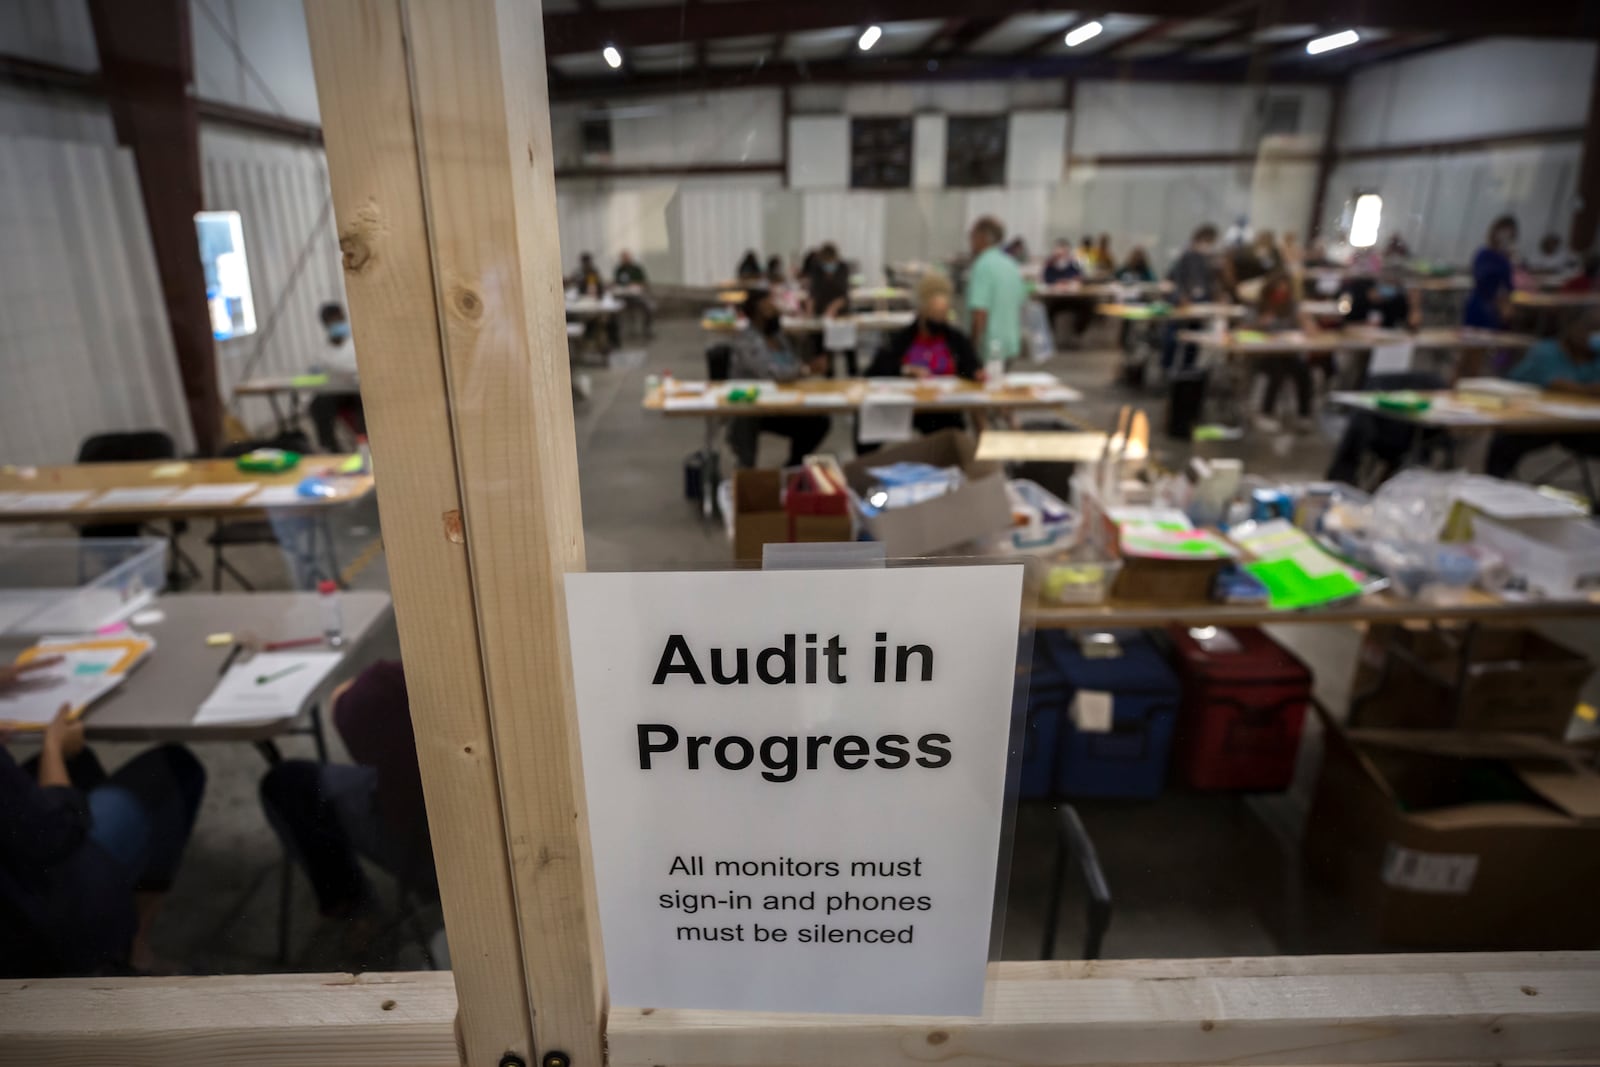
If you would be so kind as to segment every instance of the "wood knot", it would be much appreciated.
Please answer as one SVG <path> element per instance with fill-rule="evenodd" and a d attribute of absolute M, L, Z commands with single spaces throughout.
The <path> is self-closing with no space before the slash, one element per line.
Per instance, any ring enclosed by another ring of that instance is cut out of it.
<path fill-rule="evenodd" d="M 949 1037 L 948 1032 L 937 1030 L 928 1034 L 926 1040 L 929 1045 L 936 1046 L 942 1045 L 948 1041 Z"/>
<path fill-rule="evenodd" d="M 446 540 L 454 544 L 464 544 L 464 529 L 459 509 L 450 509 L 443 514 L 443 526 Z"/>
<path fill-rule="evenodd" d="M 1215 1029 L 1215 1023 L 1210 1020 L 1203 1020 L 1200 1025 L 1200 1029 L 1204 1032 L 1209 1032 Z"/>
<path fill-rule="evenodd" d="M 469 320 L 475 321 L 481 318 L 483 313 L 483 302 L 481 298 L 472 288 L 461 285 L 452 288 L 451 297 L 451 302 L 454 309 L 460 316 Z"/>
<path fill-rule="evenodd" d="M 1539 995 L 1539 991 L 1534 987 L 1526 985 L 1520 986 L 1522 994 L 1529 996 L 1535 996 Z"/>
<path fill-rule="evenodd" d="M 371 249 L 364 237 L 359 235 L 342 235 L 340 240 L 343 268 L 350 273 L 359 273 L 369 264 L 372 258 Z"/>
<path fill-rule="evenodd" d="M 386 999 L 381 1004 L 381 1010 L 386 1011 L 392 1011 L 396 1006 L 396 1001 L 392 999 Z"/>

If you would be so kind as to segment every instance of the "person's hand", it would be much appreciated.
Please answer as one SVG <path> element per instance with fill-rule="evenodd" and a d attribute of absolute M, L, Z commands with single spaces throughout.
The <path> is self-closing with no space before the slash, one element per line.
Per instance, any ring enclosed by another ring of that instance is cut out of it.
<path fill-rule="evenodd" d="M 0 691 L 26 680 L 28 676 L 63 662 L 63 656 L 39 657 L 22 664 L 7 664 L 0 667 Z"/>
<path fill-rule="evenodd" d="M 69 759 L 79 754 L 84 749 L 84 731 L 82 723 L 71 719 L 72 707 L 68 704 L 62 704 L 55 717 L 45 728 L 43 742 L 45 749 L 57 751 L 64 759 Z"/>

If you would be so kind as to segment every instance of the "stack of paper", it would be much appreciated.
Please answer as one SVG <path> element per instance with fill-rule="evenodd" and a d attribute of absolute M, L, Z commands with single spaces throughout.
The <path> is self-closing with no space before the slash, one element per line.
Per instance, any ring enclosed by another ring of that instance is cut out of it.
<path fill-rule="evenodd" d="M 193 485 L 186 488 L 172 498 L 172 504 L 184 506 L 195 506 L 231 504 L 255 492 L 259 488 L 258 483 L 226 483 Z"/>
<path fill-rule="evenodd" d="M 29 512 L 64 511 L 72 509 L 90 496 L 92 491 L 25 492 L 16 494 L 2 506 L 5 510 Z"/>
<path fill-rule="evenodd" d="M 25 675 L 22 683 L 0 692 L 0 722 L 38 729 L 53 720 L 62 704 L 70 705 L 74 717 L 82 714 L 92 703 L 115 688 L 156 647 L 153 639 L 131 631 L 110 638 L 46 637 L 17 657 L 18 665 L 60 655 L 62 662 Z"/>
<path fill-rule="evenodd" d="M 312 694 L 342 659 L 342 652 L 309 651 L 305 652 L 262 653 L 231 667 L 198 711 L 193 721 L 196 725 L 264 721 L 292 718 L 298 715 Z"/>

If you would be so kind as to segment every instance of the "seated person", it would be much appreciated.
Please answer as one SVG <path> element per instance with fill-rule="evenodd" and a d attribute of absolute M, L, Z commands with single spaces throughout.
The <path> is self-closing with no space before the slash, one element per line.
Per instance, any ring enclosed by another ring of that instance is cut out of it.
<path fill-rule="evenodd" d="M 759 254 L 753 249 L 749 249 L 739 261 L 736 271 L 736 276 L 739 281 L 760 281 L 763 277 L 763 270 Z"/>
<path fill-rule="evenodd" d="M 605 295 L 606 287 L 591 253 L 583 252 L 580 257 L 580 265 L 573 284 L 580 298 L 602 299 Z M 590 320 L 586 329 L 586 335 L 592 338 L 602 333 L 610 349 L 620 345 L 620 328 L 615 314 L 601 314 Z"/>
<path fill-rule="evenodd" d="M 1254 369 L 1268 377 L 1258 425 L 1267 430 L 1278 429 L 1274 416 L 1283 382 L 1286 378 L 1292 380 L 1295 392 L 1298 423 L 1302 428 L 1310 423 L 1313 394 L 1313 384 L 1310 366 L 1302 355 L 1272 355 L 1253 357 Z M 1280 269 L 1268 274 L 1264 279 L 1256 306 L 1246 328 L 1268 332 L 1315 331 L 1314 321 L 1299 310 L 1292 279 L 1287 272 Z"/>
<path fill-rule="evenodd" d="M 356 858 L 360 855 L 387 871 L 408 888 L 431 897 L 437 893 L 437 884 L 405 679 L 400 663 L 381 660 L 335 690 L 330 701 L 334 723 L 355 764 L 329 764 L 290 759 L 272 767 L 259 785 L 265 815 L 290 855 L 304 867 L 324 916 L 362 921 L 377 909 L 374 893 Z"/>
<path fill-rule="evenodd" d="M 19 766 L 0 739 L 0 965 L 0 976 L 21 978 L 102 974 L 154 969 L 158 962 L 148 942 L 150 928 L 174 876 L 191 833 L 204 789 L 205 770 L 186 748 L 168 744 L 141 753 L 109 776 L 84 744 L 82 723 L 69 721 L 66 706 L 43 731 L 39 756 Z M 16 685 L 28 669 L 0 668 L 0 686 Z"/>
<path fill-rule="evenodd" d="M 347 450 L 338 438 L 337 428 L 341 421 L 346 425 L 353 436 L 358 438 L 365 434 L 364 412 L 358 390 L 346 391 L 320 391 L 312 399 L 308 407 L 319 445 L 325 452 L 339 452 Z M 319 316 L 328 344 L 313 371 L 329 374 L 330 379 L 344 379 L 354 382 L 358 372 L 349 323 L 344 307 L 336 302 L 327 302 L 319 310 Z"/>
<path fill-rule="evenodd" d="M 1600 311 L 1592 310 L 1573 319 L 1558 338 L 1542 340 L 1533 345 L 1509 373 L 1511 379 L 1550 391 L 1600 401 Z M 1600 456 L 1600 432 L 1574 432 L 1557 434 L 1521 433 L 1497 433 L 1491 438 L 1485 464 L 1486 474 L 1501 478 L 1512 478 L 1519 462 L 1527 454 L 1552 445 L 1557 445 L 1581 456 Z"/>
<path fill-rule="evenodd" d="M 1150 265 L 1146 251 L 1142 246 L 1136 246 L 1130 252 L 1126 260 L 1115 274 L 1116 281 L 1123 284 L 1146 283 L 1155 281 L 1155 275 Z"/>
<path fill-rule="evenodd" d="M 619 258 L 613 274 L 614 285 L 619 288 L 635 288 L 639 291 L 625 294 L 624 299 L 628 307 L 640 311 L 644 332 L 647 337 L 653 335 L 653 302 L 649 295 L 649 280 L 646 271 L 631 255 L 630 251 L 624 250 L 619 253 Z"/>
<path fill-rule="evenodd" d="M 769 285 L 776 287 L 784 286 L 789 282 L 783 258 L 777 255 L 772 255 L 767 261 L 765 278 Z"/>
<path fill-rule="evenodd" d="M 917 286 L 918 315 L 913 323 L 889 336 L 877 351 L 867 371 L 867 377 L 957 377 L 976 381 L 982 367 L 967 335 L 949 321 L 953 287 L 944 274 L 930 273 L 923 276 Z M 913 416 L 913 424 L 918 433 L 930 433 L 950 427 L 963 428 L 965 417 L 959 412 L 923 412 Z M 878 446 L 857 442 L 857 453 L 872 450 Z"/>
<path fill-rule="evenodd" d="M 1180 308 L 1191 303 L 1208 303 L 1216 301 L 1224 289 L 1226 280 L 1216 257 L 1217 228 L 1208 222 L 1195 230 L 1185 251 L 1175 260 L 1168 273 L 1168 279 L 1173 285 L 1172 302 Z M 1170 372 L 1178 356 L 1178 333 L 1181 326 L 1177 320 L 1168 320 L 1164 325 L 1161 359 L 1162 372 Z M 1182 367 L 1186 370 L 1193 366 L 1198 354 L 1198 347 L 1192 343 L 1184 347 Z"/>
<path fill-rule="evenodd" d="M 1404 272 L 1402 262 L 1394 259 L 1386 259 L 1377 277 L 1356 275 L 1343 278 L 1338 296 L 1340 302 L 1349 299 L 1349 309 L 1345 315 L 1345 321 L 1350 323 L 1377 325 L 1387 329 L 1414 327 L 1420 323 L 1420 306 L 1414 307 L 1403 285 Z"/>
<path fill-rule="evenodd" d="M 1074 254 L 1070 242 L 1065 239 L 1059 239 L 1054 243 L 1050 257 L 1045 262 L 1042 269 L 1041 278 L 1046 285 L 1053 285 L 1078 279 L 1083 276 L 1084 271 Z"/>
<path fill-rule="evenodd" d="M 747 324 L 733 339 L 729 375 L 730 379 L 752 379 L 789 382 L 825 371 L 827 356 L 820 356 L 807 363 L 799 358 L 782 330 L 781 315 L 770 294 L 759 290 L 748 293 L 743 309 Z M 747 469 L 756 465 L 759 433 L 766 432 L 788 437 L 791 442 L 786 466 L 797 466 L 823 442 L 832 426 L 829 416 L 791 416 L 740 417 L 731 420 L 728 436 L 739 466 Z"/>

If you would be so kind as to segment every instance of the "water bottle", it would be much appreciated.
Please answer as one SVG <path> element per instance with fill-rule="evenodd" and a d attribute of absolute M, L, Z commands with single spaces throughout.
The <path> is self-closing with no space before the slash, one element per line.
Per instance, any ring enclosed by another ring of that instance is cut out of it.
<path fill-rule="evenodd" d="M 986 386 L 990 391 L 1004 388 L 1005 362 L 1002 345 L 998 337 L 991 336 L 987 345 L 988 352 L 985 365 L 986 379 Z"/>
<path fill-rule="evenodd" d="M 342 610 L 338 586 L 333 580 L 324 580 L 318 584 L 319 602 L 325 641 L 331 648 L 340 648 L 344 642 Z"/>

